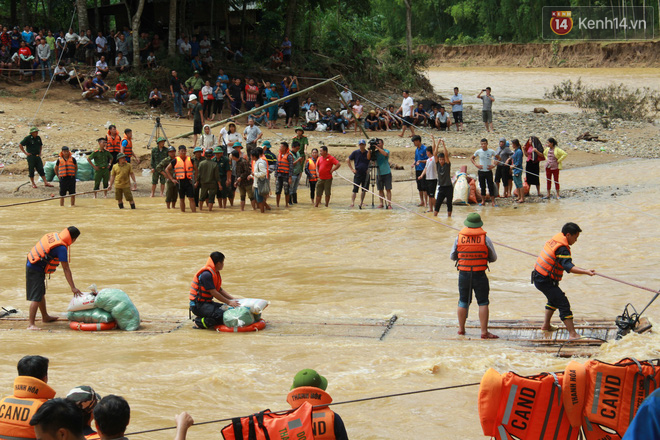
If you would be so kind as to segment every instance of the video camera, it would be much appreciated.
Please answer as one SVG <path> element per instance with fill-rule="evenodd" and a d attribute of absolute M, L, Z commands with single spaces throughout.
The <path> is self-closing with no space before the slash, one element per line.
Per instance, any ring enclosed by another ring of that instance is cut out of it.
<path fill-rule="evenodd" d="M 373 138 L 369 140 L 369 145 L 368 149 L 371 153 L 371 160 L 375 162 L 378 152 L 377 147 L 375 147 L 379 144 L 380 140 L 381 139 Z"/>

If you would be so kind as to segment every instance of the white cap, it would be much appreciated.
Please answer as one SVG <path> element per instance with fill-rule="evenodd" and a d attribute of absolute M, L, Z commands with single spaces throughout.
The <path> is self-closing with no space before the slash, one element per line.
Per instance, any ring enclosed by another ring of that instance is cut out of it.
<path fill-rule="evenodd" d="M 330 108 L 326 108 L 326 111 L 332 111 L 332 109 Z"/>
<path fill-rule="evenodd" d="M 197 99 L 197 96 L 193 94 L 192 93 L 189 97 L 189 102 L 191 102 Z"/>

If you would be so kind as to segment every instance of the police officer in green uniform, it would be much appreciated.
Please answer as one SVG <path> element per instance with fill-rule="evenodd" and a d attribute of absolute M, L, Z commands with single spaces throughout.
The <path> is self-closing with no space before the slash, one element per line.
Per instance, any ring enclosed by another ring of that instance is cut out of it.
<path fill-rule="evenodd" d="M 207 160 L 203 157 L 204 149 L 198 146 L 193 149 L 193 157 L 190 159 L 193 164 L 195 169 L 199 170 L 199 166 L 202 161 Z M 199 207 L 200 187 L 194 187 L 194 200 L 197 207 Z M 198 170 L 193 177 L 193 182 L 196 182 L 198 178 Z"/>
<path fill-rule="evenodd" d="M 107 191 L 110 172 L 110 168 L 112 164 L 113 158 L 112 154 L 106 150 L 107 141 L 105 137 L 96 139 L 99 145 L 99 149 L 95 151 L 87 157 L 87 160 L 94 169 L 94 191 L 99 190 L 101 181 L 103 181 L 104 190 L 104 197 L 107 197 Z M 94 192 L 94 199 L 98 195 Z"/>
<path fill-rule="evenodd" d="M 164 159 L 169 157 L 168 155 L 168 151 L 165 147 L 166 138 L 162 137 L 159 137 L 156 142 L 157 142 L 157 146 L 151 149 L 151 160 L 152 182 L 151 197 L 155 197 L 155 192 L 159 179 L 161 184 L 160 196 L 164 196 L 165 181 L 167 180 L 165 176 L 161 174 L 156 172 L 156 168 Z"/>
<path fill-rule="evenodd" d="M 29 176 L 33 188 L 37 188 L 34 179 L 35 170 L 43 180 L 45 187 L 53 187 L 53 185 L 47 182 L 45 176 L 42 159 L 41 158 L 43 143 L 38 133 L 39 131 L 37 127 L 31 127 L 28 135 L 20 142 L 19 147 L 20 149 L 27 157 Z"/>
<path fill-rule="evenodd" d="M 176 203 L 178 198 L 178 190 L 175 184 L 168 179 L 167 178 L 166 184 L 165 197 L 166 205 L 168 209 L 176 207 Z M 171 145 L 167 150 L 168 156 L 161 160 L 155 168 L 155 172 L 157 175 L 166 176 L 165 171 L 167 167 L 176 157 L 176 149 Z"/>
<path fill-rule="evenodd" d="M 220 207 L 226 208 L 227 200 L 229 196 L 229 188 L 231 184 L 231 166 L 227 157 L 225 156 L 223 147 L 215 147 L 214 151 L 215 157 L 213 160 L 217 163 L 219 171 L 221 189 L 218 193 L 218 202 Z"/>

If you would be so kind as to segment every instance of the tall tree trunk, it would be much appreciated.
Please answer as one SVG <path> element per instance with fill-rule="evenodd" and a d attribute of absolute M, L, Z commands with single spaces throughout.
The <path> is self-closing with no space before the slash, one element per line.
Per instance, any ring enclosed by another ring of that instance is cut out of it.
<path fill-rule="evenodd" d="M 17 21 L 17 0 L 11 0 L 10 3 L 10 18 L 12 23 L 16 23 Z"/>
<path fill-rule="evenodd" d="M 231 43 L 230 28 L 230 16 L 229 12 L 230 4 L 229 0 L 224 1 L 224 10 L 225 32 L 225 43 Z"/>
<path fill-rule="evenodd" d="M 29 24 L 28 17 L 28 0 L 21 0 L 20 3 L 20 15 L 21 23 L 20 27 L 22 27 L 28 24 Z"/>
<path fill-rule="evenodd" d="M 185 25 L 186 21 L 186 17 L 185 15 L 187 7 L 186 0 L 182 0 L 180 4 L 178 9 L 179 9 L 178 13 L 179 13 L 178 25 L 179 33 L 184 33 L 186 32 Z M 191 35 L 188 35 L 189 39 L 190 39 Z"/>
<path fill-rule="evenodd" d="M 140 22 L 142 14 L 144 8 L 145 0 L 139 0 L 138 6 L 136 11 L 134 15 L 131 14 L 130 6 L 126 2 L 126 7 L 128 15 L 129 20 L 131 23 L 131 30 L 133 34 L 133 67 L 137 69 L 141 67 L 140 54 L 140 32 L 139 34 L 140 26 Z"/>
<path fill-rule="evenodd" d="M 172 57 L 176 55 L 176 26 L 177 22 L 176 18 L 177 8 L 177 0 L 170 0 L 169 20 L 168 35 L 168 55 Z"/>
<path fill-rule="evenodd" d="M 79 33 L 84 33 L 89 27 L 88 15 L 87 10 L 87 0 L 76 0 L 78 16 Z"/>
<path fill-rule="evenodd" d="M 94 19 L 95 29 L 97 32 L 101 30 L 102 30 L 101 24 L 101 20 L 99 8 L 99 4 L 100 0 L 95 0 L 94 3 Z"/>
<path fill-rule="evenodd" d="M 408 57 L 412 57 L 412 19 L 411 4 L 411 0 L 403 0 L 406 8 L 406 35 L 407 53 Z"/>
<path fill-rule="evenodd" d="M 286 17 L 286 21 L 285 36 L 289 36 L 288 37 L 291 42 L 293 39 L 293 21 L 297 11 L 296 7 L 297 5 L 297 0 L 289 0 Z"/>
<path fill-rule="evenodd" d="M 248 0 L 243 0 L 241 15 L 240 39 L 240 43 L 239 48 L 244 46 L 245 40 L 246 15 L 247 5 Z"/>

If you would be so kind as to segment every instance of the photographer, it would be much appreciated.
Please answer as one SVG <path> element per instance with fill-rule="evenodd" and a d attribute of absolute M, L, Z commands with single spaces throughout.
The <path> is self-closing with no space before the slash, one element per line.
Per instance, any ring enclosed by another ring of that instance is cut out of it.
<path fill-rule="evenodd" d="M 387 209 L 392 209 L 391 201 L 392 175 L 389 160 L 390 151 L 384 148 L 384 143 L 382 139 L 377 139 L 377 143 L 370 143 L 370 147 L 367 154 L 367 158 L 372 161 L 375 156 L 378 171 L 377 186 L 381 199 L 381 203 L 377 208 L 384 208 L 383 198 L 385 197 L 384 190 L 387 192 Z"/>
<path fill-rule="evenodd" d="M 477 98 L 482 100 L 483 104 L 482 115 L 482 119 L 485 125 L 487 132 L 494 131 L 493 127 L 492 118 L 492 103 L 496 100 L 491 94 L 491 87 L 485 87 L 487 88 L 481 90 L 481 92 L 477 96 Z"/>
<path fill-rule="evenodd" d="M 361 200 L 359 207 L 362 208 L 367 189 L 370 182 L 368 153 L 366 147 L 366 141 L 363 139 L 358 142 L 359 149 L 353 151 L 347 159 L 347 163 L 354 175 L 353 183 L 354 183 L 352 194 L 352 202 L 350 206 L 354 207 L 355 200 L 360 187 L 362 188 Z M 376 140 L 374 138 L 369 142 L 374 141 Z M 351 162 L 352 160 L 354 163 L 354 167 Z"/>

